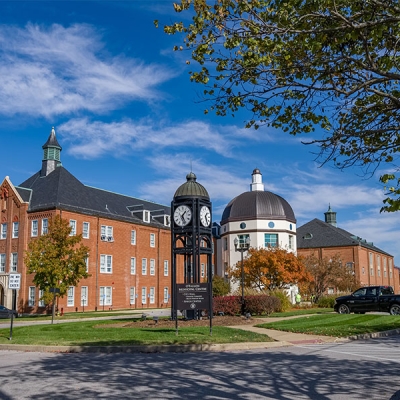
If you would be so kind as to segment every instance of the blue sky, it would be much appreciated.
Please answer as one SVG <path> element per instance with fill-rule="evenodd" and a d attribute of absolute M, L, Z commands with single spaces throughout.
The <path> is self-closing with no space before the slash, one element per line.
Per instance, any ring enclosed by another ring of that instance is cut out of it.
<path fill-rule="evenodd" d="M 209 193 L 213 204 L 213 219 L 218 222 L 225 206 L 232 198 L 249 189 L 253 168 L 261 169 L 266 189 L 284 197 L 292 205 L 299 226 L 315 218 L 323 219 L 329 205 L 337 212 L 338 226 L 369 241 L 395 256 L 395 264 L 400 266 L 399 233 L 400 213 L 379 213 L 385 193 L 376 175 L 367 180 L 359 169 L 340 171 L 329 165 L 321 167 L 313 160 L 318 149 L 300 144 L 307 137 L 292 137 L 278 130 L 264 127 L 256 131 L 244 129 L 245 114 L 240 113 L 234 117 L 218 117 L 202 112 L 208 106 L 202 102 L 203 87 L 190 82 L 185 60 L 190 58 L 188 53 L 171 51 L 174 45 L 180 44 L 178 38 L 163 34 L 162 26 L 180 18 L 174 11 L 170 0 L 102 1 L 8 1 L 0 0 L 0 90 L 1 176 L 9 176 L 14 185 L 18 185 L 41 168 L 42 147 L 54 125 L 62 149 L 61 158 L 64 166 L 84 184 L 169 205 L 175 191 L 185 180 L 186 174 L 192 169 Z M 157 30 L 152 22 L 158 19 L 161 27 Z"/>

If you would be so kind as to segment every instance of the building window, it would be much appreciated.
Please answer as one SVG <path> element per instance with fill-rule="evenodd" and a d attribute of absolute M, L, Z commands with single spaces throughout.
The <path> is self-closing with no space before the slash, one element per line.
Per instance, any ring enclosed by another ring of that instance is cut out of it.
<path fill-rule="evenodd" d="M 150 259 L 150 275 L 153 275 L 154 277 L 155 273 L 155 261 L 154 259 Z"/>
<path fill-rule="evenodd" d="M 45 307 L 45 302 L 43 298 L 44 292 L 44 290 L 39 290 L 39 297 L 38 306 L 41 307 Z"/>
<path fill-rule="evenodd" d="M 373 267 L 373 255 L 371 251 L 369 254 L 369 266 L 372 267 Z"/>
<path fill-rule="evenodd" d="M 130 287 L 130 305 L 134 305 L 135 304 L 136 296 L 135 291 L 135 287 Z"/>
<path fill-rule="evenodd" d="M 112 287 L 110 286 L 100 286 L 100 305 L 104 306 L 105 305 L 112 305 Z"/>
<path fill-rule="evenodd" d="M 17 272 L 18 260 L 18 253 L 11 253 L 10 264 L 10 272 Z"/>
<path fill-rule="evenodd" d="M 247 240 L 247 243 L 250 239 L 248 234 L 242 234 L 244 235 L 239 235 L 237 236 L 238 240 L 238 247 L 241 248 L 245 247 L 246 243 Z"/>
<path fill-rule="evenodd" d="M 169 301 L 169 291 L 168 287 L 165 287 L 164 290 L 164 301 L 163 299 L 164 304 L 167 304 Z"/>
<path fill-rule="evenodd" d="M 143 213 L 143 221 L 147 223 L 151 222 L 150 221 L 150 212 L 148 210 L 144 210 Z"/>
<path fill-rule="evenodd" d="M 74 294 L 75 288 L 72 286 L 71 285 L 68 289 L 67 296 L 67 306 L 74 306 Z"/>
<path fill-rule="evenodd" d="M 131 243 L 132 245 L 136 245 L 136 230 L 131 230 Z"/>
<path fill-rule="evenodd" d="M 1 254 L 0 255 L 0 273 L 5 273 L 6 256 L 6 255 L 7 254 L 3 253 Z"/>
<path fill-rule="evenodd" d="M 71 230 L 70 232 L 70 236 L 75 236 L 76 234 L 76 220 L 70 220 L 70 226 Z"/>
<path fill-rule="evenodd" d="M 35 292 L 36 288 L 34 287 L 29 287 L 28 298 L 28 306 L 33 307 L 35 304 Z"/>
<path fill-rule="evenodd" d="M 278 234 L 265 234 L 265 247 L 278 247 Z"/>
<path fill-rule="evenodd" d="M 155 247 L 155 235 L 154 233 L 150 233 L 150 247 Z"/>
<path fill-rule="evenodd" d="M 89 239 L 90 235 L 90 223 L 88 222 L 83 222 L 82 233 L 82 238 Z"/>
<path fill-rule="evenodd" d="M 365 275 L 365 267 L 362 267 L 362 274 Z"/>
<path fill-rule="evenodd" d="M 104 241 L 110 241 L 110 242 L 114 241 L 113 232 L 113 227 L 111 226 L 101 225 L 101 240 Z"/>
<path fill-rule="evenodd" d="M 201 277 L 204 278 L 205 274 L 205 264 L 203 263 L 201 263 Z"/>
<path fill-rule="evenodd" d="M 294 247 L 293 239 L 293 235 L 289 235 L 288 238 L 288 245 L 289 249 L 293 249 Z"/>
<path fill-rule="evenodd" d="M 142 258 L 142 275 L 147 275 L 147 260 L 146 258 Z"/>
<path fill-rule="evenodd" d="M 81 306 L 83 306 L 83 307 L 88 305 L 88 287 L 86 286 L 82 286 L 81 289 Z"/>
<path fill-rule="evenodd" d="M 84 261 L 85 261 L 86 268 L 86 272 L 89 272 L 89 257 L 87 257 L 89 256 L 85 257 Z"/>
<path fill-rule="evenodd" d="M 13 222 L 12 237 L 13 238 L 18 238 L 19 234 L 19 222 Z"/>
<path fill-rule="evenodd" d="M 7 235 L 7 223 L 3 223 L 1 224 L 0 235 L 0 239 L 6 239 Z"/>
<path fill-rule="evenodd" d="M 101 256 L 100 254 L 100 272 L 103 273 L 112 273 L 112 255 L 106 255 L 102 254 Z"/>
<path fill-rule="evenodd" d="M 164 276 L 168 276 L 169 274 L 169 262 L 168 260 L 164 260 Z"/>
<path fill-rule="evenodd" d="M 48 233 L 48 219 L 46 218 L 42 220 L 42 227 L 41 234 L 44 235 Z"/>
<path fill-rule="evenodd" d="M 224 238 L 224 249 L 225 251 L 228 250 L 228 239 L 226 238 Z"/>
<path fill-rule="evenodd" d="M 147 303 L 147 291 L 146 287 L 142 287 L 142 305 L 148 304 Z"/>
<path fill-rule="evenodd" d="M 372 267 L 370 267 L 370 276 L 374 276 L 374 268 Z"/>
<path fill-rule="evenodd" d="M 135 257 L 131 257 L 131 275 L 135 275 L 136 273 L 136 259 Z"/>
<path fill-rule="evenodd" d="M 33 220 L 31 224 L 31 236 L 34 237 L 38 236 L 38 222 L 37 220 Z"/>
<path fill-rule="evenodd" d="M 150 297 L 150 304 L 154 304 L 155 302 L 155 289 L 154 287 L 150 287 L 150 291 L 149 295 L 150 293 L 149 299 Z"/>

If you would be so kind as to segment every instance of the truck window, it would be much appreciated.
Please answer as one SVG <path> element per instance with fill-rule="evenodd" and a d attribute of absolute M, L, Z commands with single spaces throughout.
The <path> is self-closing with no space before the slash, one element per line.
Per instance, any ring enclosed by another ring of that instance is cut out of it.
<path fill-rule="evenodd" d="M 377 288 L 368 288 L 367 291 L 367 295 L 372 296 L 376 296 L 377 294 Z"/>
<path fill-rule="evenodd" d="M 359 289 L 353 293 L 353 296 L 365 296 L 366 292 L 366 289 L 365 288 L 361 288 Z"/>
<path fill-rule="evenodd" d="M 380 293 L 380 295 L 390 295 L 394 293 L 392 287 L 382 287 Z"/>

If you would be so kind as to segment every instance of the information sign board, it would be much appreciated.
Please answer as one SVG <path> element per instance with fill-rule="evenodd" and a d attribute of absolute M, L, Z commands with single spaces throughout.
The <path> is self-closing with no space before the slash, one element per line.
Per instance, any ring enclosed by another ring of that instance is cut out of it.
<path fill-rule="evenodd" d="M 177 309 L 181 310 L 200 309 L 209 309 L 209 284 L 205 283 L 192 283 L 188 284 L 177 284 Z"/>

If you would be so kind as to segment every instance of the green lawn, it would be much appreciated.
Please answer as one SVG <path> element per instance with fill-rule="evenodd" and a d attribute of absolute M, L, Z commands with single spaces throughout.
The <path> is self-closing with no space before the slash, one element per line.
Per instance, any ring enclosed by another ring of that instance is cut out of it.
<path fill-rule="evenodd" d="M 356 314 L 323 314 L 307 317 L 284 320 L 277 322 L 262 324 L 255 326 L 271 329 L 294 332 L 314 334 L 341 337 L 346 337 L 359 334 L 377 332 L 395 329 L 400 329 L 400 316 L 381 315 L 369 314 L 364 315 Z"/>
<path fill-rule="evenodd" d="M 89 346 L 98 345 L 146 345 L 185 344 L 229 343 L 246 342 L 266 342 L 271 340 L 268 336 L 231 328 L 217 326 L 213 327 L 211 337 L 209 327 L 191 327 L 179 328 L 177 336 L 175 329 L 157 328 L 141 328 L 129 327 L 125 328 L 106 326 L 110 324 L 116 324 L 115 320 L 108 321 L 90 321 L 59 324 L 39 325 L 13 328 L 12 344 L 47 345 L 85 345 Z M 9 329 L 0 329 L 0 344 L 9 344 Z M 131 318 L 125 322 L 132 322 Z"/>
<path fill-rule="evenodd" d="M 276 312 L 268 316 L 271 317 L 284 317 L 300 315 L 321 314 L 332 313 L 334 312 L 333 308 L 322 308 L 315 307 L 311 308 L 295 308 L 288 311 L 282 312 Z"/>

